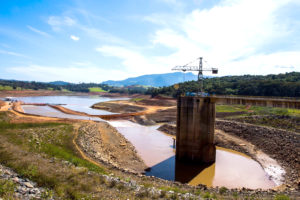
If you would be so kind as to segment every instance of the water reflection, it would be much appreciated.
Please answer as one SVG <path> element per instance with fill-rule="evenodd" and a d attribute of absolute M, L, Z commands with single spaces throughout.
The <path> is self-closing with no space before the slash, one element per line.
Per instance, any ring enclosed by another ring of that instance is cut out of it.
<path fill-rule="evenodd" d="M 268 176 L 259 163 L 242 153 L 235 151 L 218 147 L 216 151 L 216 162 L 212 164 L 196 164 L 176 162 L 174 149 L 172 148 L 173 141 L 172 137 L 168 136 L 157 130 L 156 131 L 157 126 L 150 127 L 148 126 L 143 126 L 127 121 L 112 121 L 111 124 L 117 128 L 119 132 L 125 136 L 135 147 L 138 153 L 149 167 L 151 167 L 150 171 L 146 172 L 146 175 L 153 176 L 168 180 L 175 180 L 184 183 L 188 183 L 192 185 L 204 184 L 208 186 L 224 186 L 230 188 L 245 187 L 254 189 L 259 188 L 267 189 L 275 186 L 274 182 L 270 180 Z"/>
<path fill-rule="evenodd" d="M 67 114 L 61 112 L 48 106 L 39 106 L 27 105 L 23 105 L 22 108 L 23 109 L 25 113 L 37 115 L 49 117 L 63 118 L 68 119 L 75 119 L 86 120 L 101 121 L 105 121 L 97 117 L 91 117 L 75 115 Z"/>
<path fill-rule="evenodd" d="M 91 106 L 96 103 L 109 101 L 114 100 L 125 100 L 129 98 L 113 98 L 115 99 L 105 97 L 101 97 L 96 95 L 91 95 L 93 96 L 44 96 L 24 97 L 15 97 L 14 99 L 25 102 L 26 103 L 36 103 L 57 104 L 63 104 L 63 107 L 65 107 L 69 109 L 81 112 L 84 112 L 93 115 L 94 115 L 116 114 L 114 113 L 103 110 L 92 109 Z"/>
<path fill-rule="evenodd" d="M 213 186 L 225 186 L 229 188 L 245 187 L 254 189 L 257 188 L 267 189 L 276 186 L 274 182 L 270 180 L 265 172 L 258 163 L 242 153 L 227 149 L 217 147 L 216 154 L 216 162 L 212 164 L 205 164 L 182 162 L 176 161 L 175 156 L 173 156 L 153 166 L 150 171 L 146 172 L 146 175 L 153 176 L 168 180 L 174 180 L 183 183 L 188 183 L 191 185 L 203 184 L 210 187 Z"/>
<path fill-rule="evenodd" d="M 175 166 L 175 180 L 184 183 L 188 183 L 198 175 L 203 176 L 202 173 L 202 172 L 210 166 L 214 166 L 216 164 L 210 164 L 202 163 L 204 164 L 195 163 L 197 164 L 178 162 L 180 161 L 176 161 Z M 215 172 L 214 167 L 211 167 L 209 175 L 203 179 L 196 179 L 198 180 L 196 185 L 201 184 L 207 185 L 208 186 L 212 186 L 213 179 L 215 176 Z"/>
<path fill-rule="evenodd" d="M 124 120 L 114 121 L 109 122 L 134 145 L 138 153 L 145 162 L 152 169 L 145 174 L 150 176 L 154 176 L 168 180 L 174 180 L 193 185 L 204 184 L 208 186 L 224 186 L 229 188 L 244 187 L 253 189 L 260 188 L 267 189 L 275 186 L 274 182 L 269 179 L 266 173 L 258 163 L 247 156 L 238 152 L 222 148 L 217 147 L 216 154 L 216 162 L 211 165 L 204 165 L 184 163 L 175 162 L 175 152 L 173 148 L 173 138 L 157 130 L 158 126 L 144 126 Z M 23 109 L 28 113 L 52 117 L 93 120 L 98 121 L 103 121 L 99 118 L 92 118 L 83 116 L 71 115 L 60 112 L 48 106 L 23 106 Z M 76 101 L 78 106 L 82 103 L 88 105 L 92 104 L 90 100 L 85 101 L 84 98 L 54 97 L 30 97 L 19 99 L 26 102 L 37 103 L 66 103 L 69 99 Z M 100 100 L 96 98 L 97 103 Z M 84 111 L 79 108 L 78 111 Z"/>

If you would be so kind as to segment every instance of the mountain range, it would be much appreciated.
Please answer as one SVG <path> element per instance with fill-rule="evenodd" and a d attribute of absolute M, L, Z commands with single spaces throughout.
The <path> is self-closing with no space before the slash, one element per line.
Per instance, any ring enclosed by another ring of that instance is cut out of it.
<path fill-rule="evenodd" d="M 124 80 L 115 81 L 111 80 L 106 81 L 102 82 L 102 84 L 106 84 L 112 86 L 123 86 L 140 85 L 158 87 L 168 86 L 181 82 L 189 81 L 193 80 L 197 80 L 197 76 L 190 72 L 189 73 L 175 72 L 174 73 L 156 74 L 144 75 L 136 77 L 128 78 Z"/>

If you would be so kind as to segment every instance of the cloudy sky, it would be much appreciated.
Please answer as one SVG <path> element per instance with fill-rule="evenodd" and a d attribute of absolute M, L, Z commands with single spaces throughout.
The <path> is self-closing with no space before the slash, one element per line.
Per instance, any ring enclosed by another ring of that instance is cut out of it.
<path fill-rule="evenodd" d="M 21 0 L 0 0 L 0 79 L 10 79 L 44 81 L 61 80 L 75 82 L 100 82 L 111 79 L 117 80 L 144 74 L 166 73 L 171 72 L 171 68 L 177 65 L 183 65 L 199 57 L 204 57 L 204 67 L 219 67 L 219 76 L 228 75 L 253 74 L 275 74 L 293 71 L 300 71 L 300 0 L 294 0 L 125 0 Z"/>

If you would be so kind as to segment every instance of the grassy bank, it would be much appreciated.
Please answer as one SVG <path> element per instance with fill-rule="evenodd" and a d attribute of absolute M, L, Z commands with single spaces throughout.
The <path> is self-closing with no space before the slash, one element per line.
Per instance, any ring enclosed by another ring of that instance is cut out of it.
<path fill-rule="evenodd" d="M 258 125 L 268 126 L 271 127 L 283 129 L 296 132 L 300 132 L 300 110 L 298 109 L 277 108 L 271 107 L 252 106 L 236 105 L 217 105 L 216 108 L 217 116 L 223 116 L 220 118 L 226 118 L 232 120 Z"/>
<path fill-rule="evenodd" d="M 43 187 L 47 189 L 47 193 L 42 198 L 46 199 L 54 195 L 55 199 L 179 199 L 188 194 L 196 195 L 189 199 L 200 199 L 198 198 L 211 199 L 273 199 L 274 195 L 266 193 L 247 192 L 239 190 L 232 191 L 225 188 L 221 189 L 206 189 L 202 186 L 194 187 L 174 183 L 143 176 L 137 176 L 132 174 L 124 173 L 116 169 L 112 169 L 107 166 L 97 165 L 82 159 L 73 142 L 75 136 L 77 132 L 76 127 L 81 127 L 82 124 L 74 124 L 50 122 L 44 123 L 11 123 L 10 120 L 18 121 L 15 116 L 8 112 L 0 112 L 0 164 L 11 168 L 23 178 L 27 178 L 37 183 L 39 187 Z M 13 182 L 0 179 L 0 198 L 11 199 L 15 188 Z"/>
<path fill-rule="evenodd" d="M 92 87 L 87 89 L 89 89 L 89 92 L 106 92 L 108 91 L 101 89 L 103 88 L 97 87 Z"/>
<path fill-rule="evenodd" d="M 55 123 L 29 123 L 13 124 L 9 123 L 9 116 L 5 113 L 0 113 L 0 163 L 11 168 L 23 177 L 28 178 L 36 182 L 39 186 L 48 188 L 57 196 L 64 199 L 79 199 L 83 198 L 88 199 L 107 186 L 105 184 L 99 175 L 108 173 L 105 169 L 87 161 L 81 158 L 76 151 L 73 144 L 74 130 L 73 126 L 69 124 Z M 8 186 L 10 184 L 4 183 Z"/>

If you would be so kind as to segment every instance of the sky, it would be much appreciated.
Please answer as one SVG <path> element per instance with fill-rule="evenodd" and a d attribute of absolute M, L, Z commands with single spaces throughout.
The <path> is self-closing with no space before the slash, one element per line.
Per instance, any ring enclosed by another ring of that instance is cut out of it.
<path fill-rule="evenodd" d="M 204 58 L 203 68 L 215 67 L 219 69 L 218 76 L 251 74 L 256 75 L 276 74 L 294 71 L 300 71 L 300 0 L 112 0 L 108 1 L 100 0 L 0 0 L 0 79 L 10 79 L 46 82 L 60 80 L 76 83 L 83 82 L 93 82 L 98 83 L 108 80 L 119 80 L 146 74 L 170 73 L 173 67 L 183 65 L 200 57 Z M 190 65 L 198 65 L 197 60 Z M 211 75 L 209 71 L 204 74 Z"/>

